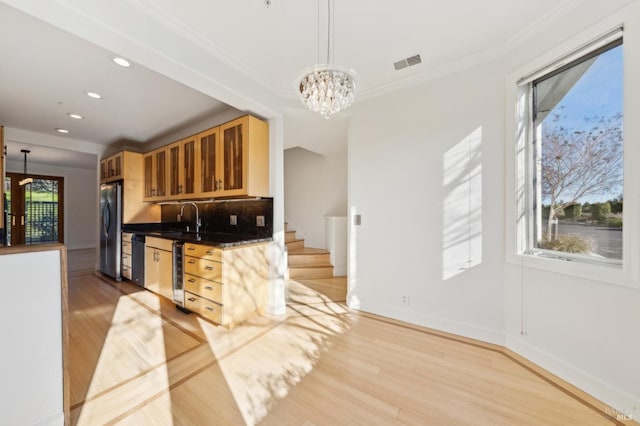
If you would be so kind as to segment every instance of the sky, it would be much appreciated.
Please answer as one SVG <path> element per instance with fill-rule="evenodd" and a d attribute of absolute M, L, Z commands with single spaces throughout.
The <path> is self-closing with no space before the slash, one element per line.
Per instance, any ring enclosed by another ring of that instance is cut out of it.
<path fill-rule="evenodd" d="M 588 127 L 585 123 L 584 117 L 603 116 L 607 117 L 619 112 L 623 112 L 623 46 L 621 45 L 602 54 L 598 58 L 583 76 L 556 106 L 544 121 L 550 120 L 554 113 L 560 113 L 563 117 L 562 122 L 565 127 L 574 130 L 583 130 Z M 620 78 L 611 78 L 618 75 Z"/>
<path fill-rule="evenodd" d="M 600 55 L 591 66 L 544 120 L 542 125 L 552 125 L 551 121 L 556 113 L 561 115 L 559 124 L 570 131 L 587 130 L 594 126 L 593 120 L 590 124 L 584 117 L 610 117 L 617 113 L 623 112 L 623 46 L 620 45 Z M 580 201 L 600 202 L 615 198 L 622 193 L 622 188 L 611 193 L 589 197 Z"/>

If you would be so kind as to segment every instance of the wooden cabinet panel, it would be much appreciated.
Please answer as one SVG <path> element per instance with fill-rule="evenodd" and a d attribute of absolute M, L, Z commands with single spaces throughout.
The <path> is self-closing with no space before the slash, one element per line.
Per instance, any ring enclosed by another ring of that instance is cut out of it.
<path fill-rule="evenodd" d="M 269 196 L 269 124 L 253 116 L 247 115 L 145 154 L 144 161 L 145 201 L 154 201 L 216 197 L 255 196 Z"/>
<path fill-rule="evenodd" d="M 184 276 L 185 300 L 185 307 L 221 325 L 231 327 L 257 313 L 261 313 L 266 305 L 268 296 L 268 275 L 267 244 L 263 244 L 235 247 L 223 250 L 203 245 L 188 243 L 185 246 L 185 272 Z M 220 267 L 220 272 L 214 268 Z M 195 256 L 207 256 L 205 258 Z"/>
<path fill-rule="evenodd" d="M 194 294 L 187 292 L 185 295 L 185 307 L 190 310 L 197 313 L 206 318 L 218 324 L 223 323 L 223 307 L 218 304 Z"/>
<path fill-rule="evenodd" d="M 222 263 L 204 259 L 185 256 L 185 262 L 184 267 L 186 273 L 198 276 L 209 280 L 222 281 Z"/>
<path fill-rule="evenodd" d="M 158 222 L 160 219 L 160 207 L 154 204 L 144 203 L 143 200 L 146 199 L 144 192 L 144 173 L 143 166 L 145 159 L 141 153 L 126 151 L 122 151 L 118 153 L 102 159 L 100 163 L 100 172 L 101 182 L 108 182 L 119 180 L 123 181 L 123 200 L 122 219 L 123 223 L 137 223 Z"/>
<path fill-rule="evenodd" d="M 223 285 L 191 274 L 185 274 L 184 280 L 185 286 L 185 290 L 196 295 L 200 295 L 205 298 L 218 303 L 223 304 Z"/>
<path fill-rule="evenodd" d="M 213 196 L 218 189 L 221 183 L 220 173 L 218 171 L 219 132 L 218 127 L 208 130 L 199 134 L 197 138 L 199 142 L 200 185 L 201 195 L 208 196 Z"/>
<path fill-rule="evenodd" d="M 252 116 L 245 116 L 220 126 L 221 149 L 220 156 L 220 168 L 223 172 L 221 188 L 221 196 L 269 196 L 269 132 L 267 123 Z"/>
<path fill-rule="evenodd" d="M 168 147 L 164 147 L 146 154 L 143 156 L 144 180 L 144 201 L 156 201 L 164 199 L 168 197 L 168 174 L 169 168 Z"/>
<path fill-rule="evenodd" d="M 222 260 L 222 250 L 214 247 L 196 244 L 190 243 L 184 245 L 185 255 L 199 258 L 221 262 Z"/>
<path fill-rule="evenodd" d="M 196 141 L 195 136 L 171 144 L 167 147 L 168 163 L 168 194 L 169 198 L 176 199 L 192 196 L 196 193 Z"/>
<path fill-rule="evenodd" d="M 145 288 L 170 300 L 173 300 L 173 264 L 172 241 L 163 239 L 147 237 L 145 245 Z"/>

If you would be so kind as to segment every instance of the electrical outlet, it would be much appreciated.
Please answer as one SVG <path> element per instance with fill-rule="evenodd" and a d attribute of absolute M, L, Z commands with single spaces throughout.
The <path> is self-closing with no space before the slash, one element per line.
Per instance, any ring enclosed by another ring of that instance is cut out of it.
<path fill-rule="evenodd" d="M 230 225 L 237 225 L 237 215 L 230 215 Z"/>
<path fill-rule="evenodd" d="M 401 304 L 404 305 L 408 306 L 409 304 L 409 295 L 402 295 L 401 298 Z"/>
<path fill-rule="evenodd" d="M 264 227 L 265 225 L 265 217 L 263 216 L 256 216 L 256 226 L 259 227 Z"/>

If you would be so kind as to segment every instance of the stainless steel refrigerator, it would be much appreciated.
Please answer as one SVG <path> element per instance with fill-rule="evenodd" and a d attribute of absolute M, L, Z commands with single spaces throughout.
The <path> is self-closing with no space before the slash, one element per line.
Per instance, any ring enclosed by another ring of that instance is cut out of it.
<path fill-rule="evenodd" d="M 110 276 L 119 281 L 122 279 L 121 274 L 121 239 L 122 217 L 122 187 L 121 182 L 111 182 L 113 183 L 101 184 L 100 191 L 100 271 L 105 274 Z"/>

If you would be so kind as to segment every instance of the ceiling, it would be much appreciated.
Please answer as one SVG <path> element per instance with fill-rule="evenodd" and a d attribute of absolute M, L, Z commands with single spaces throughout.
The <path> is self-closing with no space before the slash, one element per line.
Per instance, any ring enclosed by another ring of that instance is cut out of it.
<path fill-rule="evenodd" d="M 144 142 L 230 108 L 210 96 L 143 66 L 146 58 L 130 57 L 134 65 L 127 69 L 116 66 L 109 59 L 117 53 L 67 32 L 91 34 L 90 24 L 104 32 L 110 31 L 122 39 L 141 46 L 144 37 L 155 38 L 157 44 L 144 46 L 159 57 L 178 56 L 182 49 L 162 40 L 161 35 L 172 32 L 195 45 L 205 46 L 207 52 L 280 100 L 285 118 L 285 148 L 299 145 L 317 152 L 345 149 L 348 112 L 338 114 L 329 120 L 319 119 L 296 103 L 295 85 L 303 70 L 317 62 L 325 62 L 327 4 L 323 1 L 273 0 L 268 8 L 263 0 L 244 0 L 241 7 L 234 0 L 191 0 L 185 3 L 171 0 L 112 0 L 107 13 L 95 3 L 73 0 L 61 2 L 0 0 L 0 76 L 0 122 L 8 127 L 103 145 Z M 567 14 L 582 2 L 574 0 L 452 0 L 445 2 L 400 0 L 392 2 L 336 1 L 333 7 L 334 63 L 356 70 L 358 78 L 358 102 L 497 57 L 533 35 L 557 17 Z M 422 64 L 398 71 L 394 70 L 394 62 L 417 54 L 421 54 Z M 121 9 L 149 19 L 129 24 L 133 16 L 115 15 Z M 7 3 L 27 10 L 43 19 L 58 23 L 64 30 L 11 7 Z M 105 99 L 97 101 L 85 96 L 86 90 L 102 93 Z M 18 140 L 8 158 L 21 161 Z M 72 120 L 66 113 L 77 113 L 85 116 L 84 120 Z M 56 135 L 55 128 L 69 129 L 69 135 Z"/>

